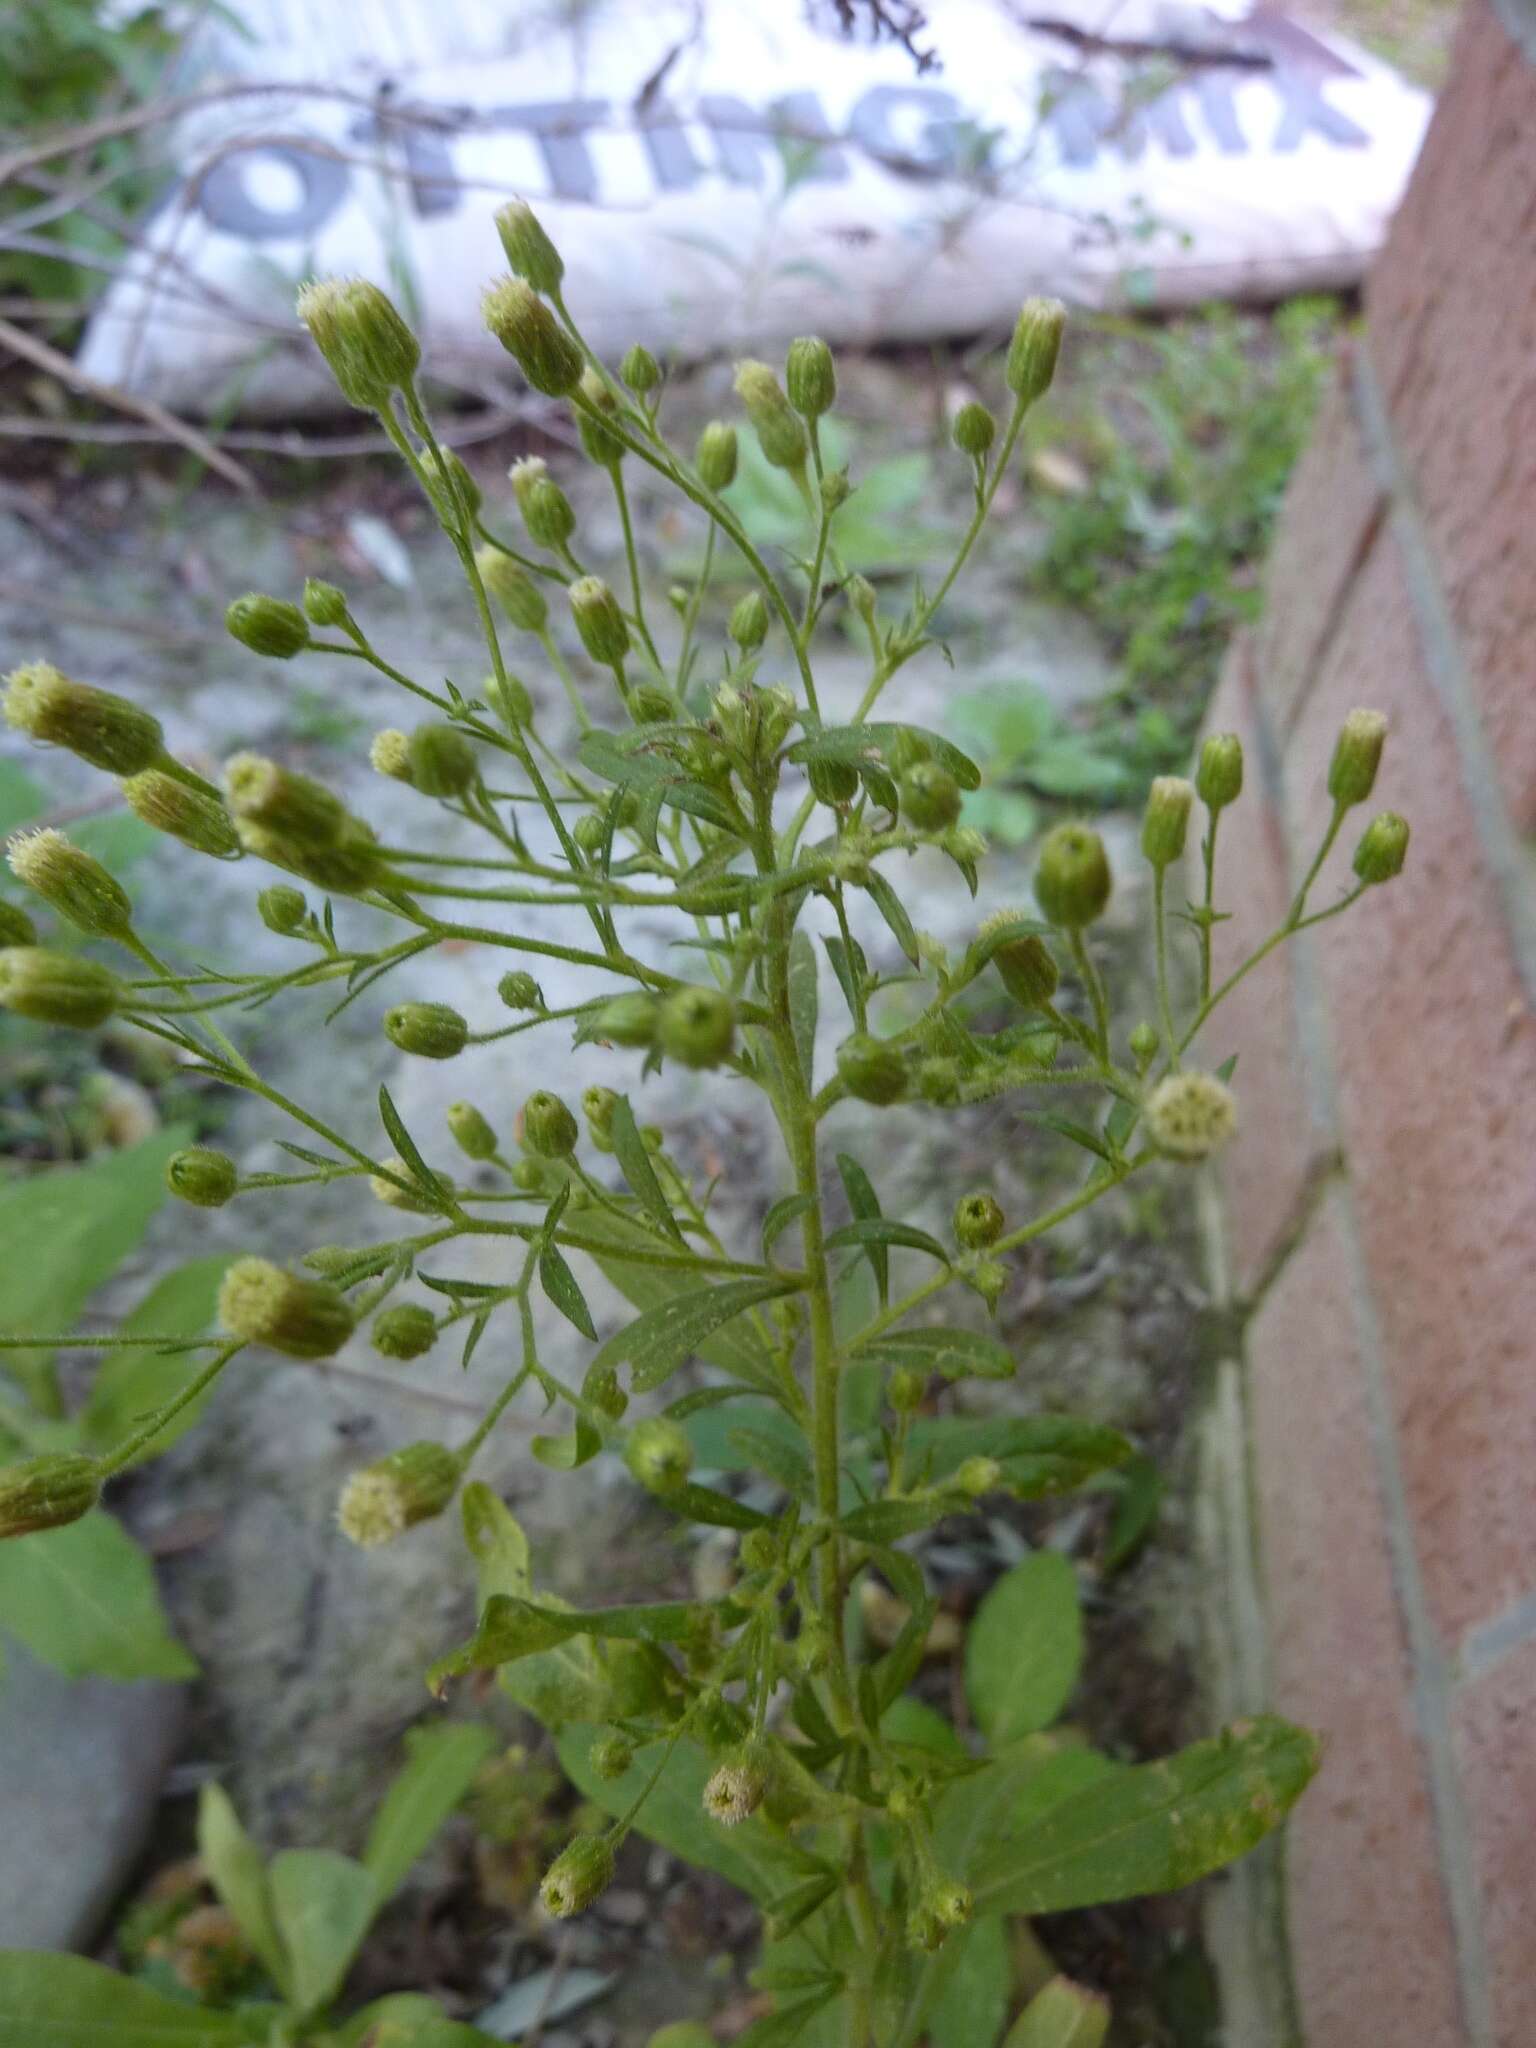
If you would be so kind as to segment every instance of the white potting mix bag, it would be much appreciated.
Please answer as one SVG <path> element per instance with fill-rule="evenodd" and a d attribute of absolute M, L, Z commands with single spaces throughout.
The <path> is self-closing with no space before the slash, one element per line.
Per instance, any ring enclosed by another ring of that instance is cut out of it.
<path fill-rule="evenodd" d="M 365 274 L 391 289 L 422 331 L 433 367 L 468 390 L 489 390 L 511 367 L 478 318 L 481 289 L 502 266 L 491 214 L 510 195 L 532 200 L 566 258 L 571 307 L 600 351 L 637 341 L 682 358 L 815 329 L 835 343 L 923 340 L 1002 328 L 1025 293 L 1046 290 L 1080 303 L 1167 306 L 1353 284 L 1378 245 L 1412 167 L 1431 104 L 1387 67 L 1261 3 L 1234 15 L 1146 0 L 933 0 L 920 42 L 939 62 L 922 70 L 899 44 L 850 39 L 802 0 L 619 0 L 546 12 L 476 0 L 242 0 L 243 37 L 225 33 L 201 47 L 199 90 L 173 136 L 178 175 L 91 324 L 82 361 L 92 375 L 190 412 L 294 415 L 336 405 L 291 312 L 296 284 L 315 273 Z"/>

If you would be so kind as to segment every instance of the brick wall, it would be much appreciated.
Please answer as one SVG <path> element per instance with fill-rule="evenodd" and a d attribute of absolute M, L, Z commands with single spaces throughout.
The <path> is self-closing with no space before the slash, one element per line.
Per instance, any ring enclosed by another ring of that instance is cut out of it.
<path fill-rule="evenodd" d="M 1472 0 L 1423 158 L 1367 293 L 1367 320 L 1294 479 L 1269 572 L 1265 622 L 1234 648 L 1209 723 L 1245 737 L 1250 791 L 1222 828 L 1251 882 L 1216 944 L 1233 963 L 1276 921 L 1327 820 L 1323 775 L 1340 719 L 1355 704 L 1386 711 L 1392 733 L 1373 805 L 1407 813 L 1414 833 L 1405 876 L 1253 974 L 1211 1056 L 1239 1044 L 1244 1129 L 1225 1167 L 1221 1270 L 1246 1316 L 1243 1359 L 1230 1362 L 1211 1424 L 1213 1548 L 1223 1549 L 1230 1627 L 1256 1639 L 1224 1657 L 1229 1705 L 1270 1702 L 1327 1733 L 1328 1759 L 1275 1858 L 1240 1880 L 1235 1895 L 1250 1918 L 1279 1916 L 1289 1953 L 1255 1991 L 1254 1936 L 1227 1933 L 1232 2047 L 1536 2048 L 1536 839 L 1536 0 Z"/>

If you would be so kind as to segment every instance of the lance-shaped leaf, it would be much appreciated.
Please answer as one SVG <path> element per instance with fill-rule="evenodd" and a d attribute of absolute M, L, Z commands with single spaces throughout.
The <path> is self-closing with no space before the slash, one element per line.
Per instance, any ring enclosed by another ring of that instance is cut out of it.
<path fill-rule="evenodd" d="M 883 1218 L 882 1208 L 870 1177 L 858 1160 L 846 1153 L 838 1153 L 837 1166 L 853 1218 L 861 1222 L 877 1221 Z M 864 1244 L 864 1251 L 875 1279 L 881 1305 L 885 1307 L 889 1297 L 889 1258 L 887 1245 L 877 1237 Z"/>
<path fill-rule="evenodd" d="M 594 729 L 583 736 L 578 749 L 580 760 L 591 772 L 656 804 L 665 804 L 692 814 L 726 831 L 740 833 L 743 821 L 735 805 L 718 791 L 690 777 L 680 763 L 661 752 L 629 752 L 614 733 Z M 653 740 L 648 731 L 631 735 L 631 744 L 637 747 Z"/>
<path fill-rule="evenodd" d="M 876 753 L 888 759 L 899 736 L 917 735 L 928 745 L 932 756 L 953 775 L 963 789 L 972 790 L 981 786 L 981 771 L 973 760 L 945 737 L 923 728 L 891 722 L 874 722 L 842 727 L 825 727 L 790 748 L 788 758 L 796 764 L 816 760 L 847 762 L 856 766 Z"/>
<path fill-rule="evenodd" d="M 620 1095 L 615 1102 L 610 1128 L 610 1139 L 621 1171 L 629 1187 L 649 1215 L 680 1245 L 686 1245 L 686 1241 L 659 1184 L 649 1153 L 638 1127 L 628 1097 Z"/>
<path fill-rule="evenodd" d="M 920 953 L 914 927 L 894 888 L 877 870 L 870 868 L 864 886 L 879 910 L 902 952 L 913 966 L 920 965 Z"/>
<path fill-rule="evenodd" d="M 468 1790 L 476 1772 L 497 1744 L 490 1729 L 476 1724 L 438 1722 L 407 1733 L 408 1761 L 390 1784 L 374 1816 L 362 1860 L 374 1884 L 376 1906 L 381 1906 L 393 1895 Z"/>
<path fill-rule="evenodd" d="M 921 1250 L 945 1264 L 949 1264 L 949 1255 L 942 1243 L 931 1235 L 914 1226 L 886 1217 L 857 1219 L 833 1232 L 825 1241 L 828 1251 L 853 1246 L 863 1247 L 874 1244 Z"/>
<path fill-rule="evenodd" d="M 471 1641 L 437 1661 L 426 1674 L 430 1689 L 440 1695 L 447 1680 L 474 1670 L 493 1669 L 542 1652 L 578 1636 L 659 1642 L 681 1640 L 696 1623 L 700 1608 L 696 1602 L 659 1603 L 595 1610 L 564 1608 L 508 1594 L 495 1594 L 488 1600 Z"/>
<path fill-rule="evenodd" d="M 1004 1420 L 950 1417 L 916 1419 L 908 1441 L 914 1467 L 933 1483 L 944 1479 L 971 1456 L 991 1456 L 1003 1464 L 1010 1488 L 1024 1497 L 1043 1497 L 1071 1490 L 1098 1473 L 1124 1465 L 1134 1454 L 1131 1442 L 1115 1430 L 1071 1417 L 1045 1415 Z"/>
<path fill-rule="evenodd" d="M 750 1308 L 789 1290 L 789 1284 L 777 1276 L 739 1279 L 677 1295 L 658 1304 L 606 1341 L 592 1365 L 617 1365 L 627 1360 L 631 1367 L 633 1391 L 647 1392 L 662 1384 L 710 1336 Z"/>
<path fill-rule="evenodd" d="M 146 1985 L 75 1956 L 17 1949 L 0 1955 L 0 2043 L 5 2048 L 113 2048 L 229 2048 L 252 2038 L 239 2015 L 212 2011 L 167 1998 Z"/>
<path fill-rule="evenodd" d="M 812 1085 L 814 1050 L 818 1011 L 817 960 L 814 944 L 802 929 L 796 929 L 791 938 L 788 961 L 788 995 L 792 1032 L 802 1073 L 807 1087 Z"/>
<path fill-rule="evenodd" d="M 965 1330 L 926 1327 L 887 1332 L 877 1337 L 866 1347 L 857 1347 L 858 1355 L 892 1366 L 910 1366 L 927 1374 L 937 1373 L 950 1380 L 966 1377 L 1005 1379 L 1013 1376 L 1017 1364 L 1011 1351 L 993 1337 Z"/>

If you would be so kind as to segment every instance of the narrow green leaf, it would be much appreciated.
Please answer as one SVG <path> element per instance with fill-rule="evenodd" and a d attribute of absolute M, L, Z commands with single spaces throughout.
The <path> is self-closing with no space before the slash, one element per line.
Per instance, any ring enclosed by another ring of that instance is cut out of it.
<path fill-rule="evenodd" d="M 638 1253 L 654 1250 L 654 1239 L 640 1227 L 603 1212 L 587 1211 L 582 1215 L 583 1237 L 612 1245 L 612 1250 L 592 1253 L 604 1275 L 633 1306 L 644 1312 L 698 1291 L 699 1275 L 685 1268 L 665 1269 L 639 1262 Z M 697 1346 L 699 1356 L 726 1374 L 777 1400 L 783 1399 L 782 1381 L 775 1360 L 754 1320 L 744 1317 L 719 1327 Z"/>
<path fill-rule="evenodd" d="M 942 1987 L 928 2014 L 928 2036 L 932 2048 L 993 2048 L 1006 2021 L 1012 1994 L 1012 1969 L 1005 1921 L 999 1916 L 973 1921 L 949 1940 L 961 1942 L 961 1954 L 951 1964 Z"/>
<path fill-rule="evenodd" d="M 686 1247 L 686 1239 L 665 1198 L 627 1096 L 620 1095 L 615 1105 L 610 1130 L 615 1155 L 626 1182 L 642 1206 L 675 1242 Z"/>
<path fill-rule="evenodd" d="M 856 940 L 849 946 L 838 936 L 824 936 L 823 941 L 848 1009 L 850 1017 L 857 1025 L 860 1021 L 859 992 L 868 974 L 867 961 Z"/>
<path fill-rule="evenodd" d="M 817 959 L 814 945 L 805 931 L 797 927 L 791 938 L 788 962 L 788 997 L 792 1030 L 799 1062 L 807 1089 L 813 1085 L 813 1062 L 818 1012 Z"/>
<path fill-rule="evenodd" d="M 168 1403 L 208 1359 L 205 1352 L 127 1349 L 105 1352 L 80 1415 L 83 1444 L 92 1451 L 107 1451 Z M 192 1338 L 201 1334 L 214 1320 L 219 1285 L 230 1261 L 228 1254 L 214 1254 L 174 1269 L 157 1282 L 115 1329 L 118 1336 L 152 1333 Z M 134 1459 L 135 1464 L 163 1454 L 196 1422 L 206 1404 L 206 1395 L 179 1413 Z"/>
<path fill-rule="evenodd" d="M 889 1218 L 859 1218 L 835 1231 L 826 1238 L 826 1250 L 832 1250 L 855 1246 L 864 1247 L 872 1244 L 922 1250 L 947 1265 L 950 1261 L 948 1251 L 936 1238 L 914 1226 Z"/>
<path fill-rule="evenodd" d="M 507 1508 L 487 1484 L 473 1480 L 462 1489 L 460 1508 L 465 1540 L 476 1566 L 479 1603 L 483 1606 L 494 1592 L 525 1597 L 530 1587 L 530 1551 L 525 1533 Z"/>
<path fill-rule="evenodd" d="M 1109 2001 L 1099 1994 L 1059 1975 L 1043 1987 L 1010 2029 L 1003 2048 L 1101 2048 L 1107 2036 L 1111 2017 Z M 935 2036 L 936 2048 L 944 2048 Z"/>
<path fill-rule="evenodd" d="M 930 1498 L 875 1500 L 854 1508 L 840 1518 L 839 1526 L 845 1534 L 857 1540 L 885 1544 L 931 1526 L 946 1515 L 955 1511 L 954 1502 Z"/>
<path fill-rule="evenodd" d="M 0 1952 L 0 2048 L 132 2048 L 228 2048 L 228 2044 L 249 2042 L 250 2036 L 239 2017 L 171 2000 L 145 1985 L 75 1956 L 37 1951 Z"/>
<path fill-rule="evenodd" d="M 660 1603 L 595 1610 L 580 1610 L 498 1593 L 488 1600 L 473 1638 L 434 1663 L 426 1673 L 429 1689 L 440 1695 L 446 1682 L 474 1670 L 494 1669 L 544 1651 L 576 1637 L 664 1642 L 684 1639 L 700 1611 L 697 1602 Z"/>
<path fill-rule="evenodd" d="M 938 1598 L 931 1596 L 913 1609 L 891 1648 L 874 1668 L 875 1690 L 881 1717 L 906 1690 L 922 1661 L 930 1628 L 939 1608 Z"/>
<path fill-rule="evenodd" d="M 770 1518 L 728 1495 L 690 1482 L 669 1492 L 666 1498 L 667 1509 L 678 1518 L 706 1525 L 746 1530 L 763 1526 Z"/>
<path fill-rule="evenodd" d="M 920 955 L 914 928 L 896 892 L 883 875 L 871 866 L 864 885 L 905 956 L 914 967 L 920 966 Z"/>
<path fill-rule="evenodd" d="M 330 1850 L 288 1850 L 275 1855 L 268 1870 L 273 1915 L 291 1964 L 292 2002 L 301 2014 L 315 2013 L 336 1995 L 376 1911 L 374 1882 L 367 1871 L 354 1860 Z"/>
<path fill-rule="evenodd" d="M 264 1858 L 240 1821 L 231 1801 L 218 1784 L 205 1783 L 200 1794 L 197 1828 L 198 1849 L 218 1897 L 231 1914 L 274 1984 L 287 1995 L 289 1988 L 288 1961 L 273 1917 Z"/>
<path fill-rule="evenodd" d="M 1065 1416 L 1041 1415 L 1011 1419 L 953 1417 L 917 1418 L 912 1425 L 909 1442 L 916 1469 L 923 1470 L 930 1481 L 940 1481 L 971 1456 L 991 1456 L 1003 1463 L 1011 1487 L 1030 1498 L 1070 1491 L 1100 1472 L 1121 1466 L 1134 1455 L 1130 1441 L 1111 1428 Z"/>
<path fill-rule="evenodd" d="M 588 1341 L 597 1341 L 597 1331 L 580 1288 L 567 1262 L 555 1243 L 546 1243 L 539 1254 L 538 1267 L 541 1284 L 547 1297 Z"/>
<path fill-rule="evenodd" d="M 465 1723 L 441 1723 L 414 1729 L 407 1734 L 408 1761 L 392 1781 L 374 1816 L 362 1861 L 373 1882 L 376 1911 L 392 1896 L 469 1788 L 479 1768 L 497 1744 L 489 1727 Z"/>
<path fill-rule="evenodd" d="M 855 1221 L 873 1221 L 881 1219 L 883 1212 L 872 1182 L 862 1165 L 848 1153 L 838 1153 L 837 1158 L 838 1171 Z M 863 1248 L 874 1276 L 881 1306 L 887 1305 L 889 1297 L 889 1252 L 883 1242 L 871 1241 Z"/>
<path fill-rule="evenodd" d="M 814 1206 L 814 1198 L 807 1194 L 794 1194 L 782 1198 L 771 1207 L 764 1219 L 762 1231 L 762 1249 L 765 1262 L 769 1261 L 773 1245 L 786 1228 Z"/>
<path fill-rule="evenodd" d="M 808 2027 L 839 1993 L 833 1989 L 827 1989 L 757 2020 L 736 2038 L 738 2048 L 789 2048 L 804 2035 Z"/>
<path fill-rule="evenodd" d="M 1121 1569 L 1139 1550 L 1155 1523 L 1164 1493 L 1163 1478 L 1153 1460 L 1138 1453 L 1109 1484 L 1118 1486 L 1119 1494 L 1106 1537 L 1103 1561 L 1105 1571 L 1111 1574 Z"/>
<path fill-rule="evenodd" d="M 1076 1683 L 1082 1659 L 1082 1625 L 1076 1578 L 1070 1563 L 1056 1551 L 1038 1551 L 1019 1562 L 994 1585 L 980 1604 L 967 1633 L 965 1652 L 966 1691 L 974 1716 L 995 1749 L 1050 1725 L 1060 1715 Z"/>
<path fill-rule="evenodd" d="M 593 1362 L 594 1366 L 631 1362 L 633 1391 L 647 1392 L 662 1384 L 710 1335 L 754 1306 L 786 1291 L 786 1283 L 776 1276 L 735 1280 L 682 1294 L 662 1302 L 605 1342 Z"/>
<path fill-rule="evenodd" d="M 788 758 L 797 763 L 818 760 L 847 761 L 857 765 L 875 751 L 887 758 L 900 734 L 918 734 L 927 744 L 933 757 L 951 772 L 964 790 L 973 790 L 981 785 L 981 771 L 973 760 L 945 737 L 927 729 L 890 722 L 878 722 L 838 727 L 825 727 L 790 748 Z"/>
<path fill-rule="evenodd" d="M 400 1117 L 386 1086 L 381 1084 L 379 1091 L 379 1110 L 386 1132 L 401 1161 L 408 1167 L 420 1190 L 436 1204 L 441 1197 L 438 1179 L 427 1165 L 409 1132 Z"/>
<path fill-rule="evenodd" d="M 814 1478 L 798 1433 L 787 1436 L 774 1429 L 761 1429 L 736 1424 L 727 1431 L 727 1442 L 738 1453 L 747 1468 L 766 1474 L 795 1499 L 810 1500 L 814 1492 Z"/>
<path fill-rule="evenodd" d="M 76 1523 L 0 1544 L 0 1628 L 17 1636 L 41 1660 L 71 1677 L 91 1675 L 121 1680 L 189 1678 L 197 1673 L 197 1663 L 170 1634 L 149 1560 L 112 1516 L 98 1509 Z"/>
<path fill-rule="evenodd" d="M 857 1354 L 891 1366 L 908 1366 L 953 1380 L 969 1377 L 1001 1380 L 1013 1377 L 1017 1361 L 1007 1347 L 990 1336 L 960 1329 L 921 1327 L 883 1333 L 864 1347 L 856 1347 Z"/>
<path fill-rule="evenodd" d="M 561 1436 L 537 1435 L 531 1439 L 530 1448 L 535 1458 L 549 1469 L 567 1471 L 577 1469 L 595 1457 L 602 1448 L 602 1439 L 594 1425 L 583 1416 L 578 1416 L 571 1432 Z"/>

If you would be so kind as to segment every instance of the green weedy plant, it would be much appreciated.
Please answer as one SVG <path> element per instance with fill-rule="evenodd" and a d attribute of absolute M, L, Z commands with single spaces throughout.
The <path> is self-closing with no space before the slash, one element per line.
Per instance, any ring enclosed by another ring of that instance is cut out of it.
<path fill-rule="evenodd" d="M 19 863 L 60 914 L 113 937 L 140 971 L 126 974 L 31 943 L 0 951 L 0 1002 L 66 1025 L 116 1010 L 301 1127 L 297 1180 L 367 1177 L 387 1227 L 377 1243 L 315 1249 L 295 1271 L 253 1255 L 233 1263 L 220 1295 L 224 1334 L 177 1395 L 105 1455 L 33 1458 L 0 1476 L 0 1534 L 68 1521 L 250 1346 L 323 1360 L 368 1323 L 383 1354 L 403 1360 L 459 1336 L 467 1366 L 494 1317 L 520 1332 L 521 1358 L 463 1444 L 407 1444 L 353 1476 L 338 1507 L 344 1535 L 372 1547 L 460 1501 L 482 1600 L 476 1633 L 428 1674 L 434 1687 L 485 1669 L 557 1731 L 564 1767 L 613 1820 L 554 1860 L 542 1896 L 554 1916 L 589 1907 L 634 1828 L 726 1873 L 762 1905 L 775 2010 L 745 2037 L 757 2048 L 994 2040 L 1007 2012 L 945 2021 L 1010 1913 L 1040 1913 L 1184 1885 L 1244 1852 L 1280 1820 L 1317 1765 L 1312 1736 L 1263 1717 L 1155 1764 L 1117 1768 L 1044 1735 L 1076 1673 L 1075 1604 L 1048 1556 L 996 1591 L 1004 1611 L 966 1672 L 983 1744 L 968 1748 L 908 1696 L 937 1608 L 905 1540 L 990 1495 L 1028 1499 L 1076 1487 L 1128 1458 L 1114 1431 L 1052 1415 L 985 1423 L 919 1413 L 943 1384 L 1013 1372 L 1005 1346 L 941 1311 L 956 1286 L 995 1305 L 1014 1253 L 1163 1160 L 1203 1160 L 1234 1128 L 1230 1073 L 1190 1063 L 1211 1013 L 1261 958 L 1398 872 L 1408 827 L 1388 814 L 1366 828 L 1349 892 L 1311 908 L 1325 856 L 1374 783 L 1384 727 L 1364 711 L 1345 724 L 1329 779 L 1334 806 L 1317 855 L 1279 928 L 1221 982 L 1213 974 L 1218 825 L 1243 783 L 1238 741 L 1208 740 L 1194 781 L 1159 779 L 1145 811 L 1159 999 L 1157 1020 L 1117 1020 L 1092 940 L 1113 884 L 1102 840 L 1084 824 L 1058 826 L 1040 849 L 1033 914 L 989 918 L 957 958 L 912 928 L 889 872 L 895 856 L 937 846 L 973 890 L 985 841 L 955 821 L 977 766 L 943 737 L 879 715 L 977 541 L 1029 410 L 1052 382 L 1064 312 L 1052 301 L 1025 304 L 1005 360 L 1010 409 L 994 435 L 964 416 L 975 509 L 943 578 L 894 620 L 838 561 L 831 526 L 849 483 L 823 466 L 820 425 L 836 395 L 831 353 L 812 339 L 791 348 L 787 376 L 744 362 L 736 386 L 765 458 L 791 479 L 805 509 L 807 548 L 792 577 L 773 573 L 732 511 L 736 429 L 712 423 L 690 460 L 661 431 L 662 378 L 642 351 L 615 377 L 587 349 L 561 298 L 562 261 L 526 207 L 500 215 L 510 274 L 486 293 L 485 318 L 535 388 L 569 403 L 587 455 L 611 480 L 627 544 L 621 592 L 590 572 L 566 500 L 545 474 L 519 470 L 526 546 L 497 534 L 464 467 L 441 446 L 417 388 L 417 342 L 384 295 L 362 282 L 310 285 L 299 309 L 345 394 L 389 433 L 460 559 L 492 673 L 477 696 L 420 682 L 389 663 L 333 585 L 237 601 L 229 626 L 257 654 L 290 661 L 313 649 L 363 662 L 427 706 L 427 722 L 376 739 L 373 765 L 403 787 L 381 836 L 328 789 L 268 758 L 236 756 L 218 792 L 165 754 L 157 728 L 132 706 L 38 667 L 10 679 L 10 722 L 155 791 L 154 822 L 212 858 L 238 851 L 279 871 L 256 899 L 262 920 L 301 951 L 287 974 L 172 970 L 148 952 L 128 905 L 52 844 Z M 596 1087 L 576 1110 L 547 1091 L 527 1099 L 516 1158 L 494 1100 L 456 1104 L 450 1134 L 482 1171 L 473 1187 L 436 1168 L 381 1089 L 382 1141 L 356 1139 L 268 1084 L 220 1029 L 224 1011 L 298 987 L 335 983 L 348 1003 L 455 941 L 505 949 L 507 1023 L 405 999 L 382 1022 L 405 1053 L 440 1060 L 552 1027 L 763 1090 L 783 1140 L 786 1182 L 754 1248 L 720 1241 L 702 1196 L 623 1093 Z M 734 1582 L 704 1598 L 578 1611 L 533 1586 L 522 1532 L 469 1469 L 506 1408 L 525 1391 L 566 1418 L 532 1447 L 547 1467 L 572 1472 L 611 1449 L 674 1516 L 739 1532 Z M 866 1168 L 844 1153 L 829 1174 L 821 1126 L 841 1101 L 927 1103 L 935 1114 L 1006 1091 L 1086 1100 L 1075 1121 L 1030 1111 L 1083 1148 L 1087 1178 L 1027 1220 L 963 1189 L 951 1243 L 884 1213 Z M 646 615 L 625 477 L 639 464 L 706 515 L 713 545 L 746 563 L 761 602 L 732 608 L 728 638 L 701 652 L 710 570 L 675 592 L 670 652 Z M 825 718 L 813 661 L 816 627 L 842 593 L 868 638 L 870 679 L 846 723 Z M 505 650 L 508 631 L 546 649 L 581 727 L 574 759 L 553 756 Z M 1107 2017 L 1087 1994 L 1056 1986 L 1019 2021 L 1018 2044 L 1101 2041 Z M 696 967 L 686 978 L 630 949 L 632 911 L 691 916 Z M 593 1349 L 576 1382 L 540 1358 L 532 1304 L 539 1288 Z M 409 845 L 412 806 L 433 799 L 478 836 L 464 862 Z M 849 1027 L 830 1073 L 813 1068 L 821 982 L 811 903 Z M 551 1011 L 534 971 L 549 957 L 611 975 L 613 992 Z M 1016 1024 L 984 1036 L 960 1021 L 956 999 L 992 971 L 1019 1009 Z M 579 1279 L 584 1260 L 610 1276 L 638 1313 L 601 1343 Z M 905 965 L 885 975 L 856 942 L 849 902 L 863 894 L 886 922 Z M 850 1328 L 834 1321 L 834 1266 L 863 1261 L 879 1306 Z M 783 1505 L 764 1513 L 695 1474 L 730 1462 L 768 1477 Z M 192 1200 L 242 1200 L 251 1182 L 204 1155 L 181 1175 Z M 1166 958 L 1173 915 L 1193 934 L 1198 994 L 1181 1012 Z M 476 1237 L 506 1245 L 503 1282 L 458 1278 L 450 1248 Z M 878 1590 L 902 1618 L 878 1652 L 860 1638 L 851 1593 Z M 1206 818 L 1194 901 L 1171 909 L 1197 798 Z M 518 931 L 521 904 L 569 906 L 568 943 Z M 558 656 L 548 618 L 564 602 L 591 665 L 580 677 Z M 362 944 L 346 932 L 353 901 L 394 919 L 399 937 Z M 679 1398 L 668 1383 L 695 1356 L 715 1370 Z M 899 1293 L 892 1253 L 926 1260 L 925 1277 Z M 438 1305 L 392 1299 L 414 1275 Z"/>

